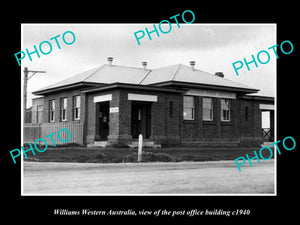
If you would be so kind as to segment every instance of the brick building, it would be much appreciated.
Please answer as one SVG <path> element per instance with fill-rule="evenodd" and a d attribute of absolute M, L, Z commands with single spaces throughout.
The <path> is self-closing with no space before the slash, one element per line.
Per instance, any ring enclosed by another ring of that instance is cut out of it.
<path fill-rule="evenodd" d="M 75 138 L 74 143 L 91 146 L 132 145 L 141 133 L 149 145 L 195 145 L 193 146 L 257 145 L 262 143 L 261 116 L 261 110 L 273 110 L 274 98 L 249 95 L 259 90 L 225 79 L 223 73 L 219 72 L 212 74 L 194 68 L 195 62 L 191 61 L 189 66 L 179 64 L 152 70 L 146 68 L 147 63 L 143 62 L 143 68 L 136 68 L 112 65 L 112 57 L 108 57 L 108 63 L 34 92 L 35 94 L 44 96 L 33 101 L 32 123 L 40 123 L 47 129 L 45 133 L 65 127 L 69 129 Z"/>

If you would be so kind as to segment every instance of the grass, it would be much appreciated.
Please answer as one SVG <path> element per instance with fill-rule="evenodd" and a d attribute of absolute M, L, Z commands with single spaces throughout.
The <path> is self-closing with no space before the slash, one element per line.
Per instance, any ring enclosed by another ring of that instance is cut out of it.
<path fill-rule="evenodd" d="M 50 148 L 50 147 L 44 152 L 36 152 L 36 156 L 31 153 L 33 152 L 27 152 L 27 159 L 23 160 L 45 162 L 78 162 L 101 163 L 112 163 L 133 162 L 137 162 L 137 149 L 121 148 L 97 148 L 75 147 L 60 147 Z M 191 161 L 205 161 L 228 160 L 233 160 L 239 157 L 244 157 L 247 153 L 250 159 L 255 156 L 253 151 L 256 151 L 258 155 L 260 147 L 197 147 L 172 147 L 168 148 L 154 149 L 149 148 L 143 149 L 142 162 L 154 162 L 159 161 L 168 162 Z M 269 152 L 263 151 L 263 155 L 265 158 L 269 158 Z"/>

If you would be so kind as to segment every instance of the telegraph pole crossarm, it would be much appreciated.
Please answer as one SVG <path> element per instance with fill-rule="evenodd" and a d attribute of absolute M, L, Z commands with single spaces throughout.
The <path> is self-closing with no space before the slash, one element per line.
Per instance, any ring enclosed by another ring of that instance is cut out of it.
<path fill-rule="evenodd" d="M 27 70 L 28 74 L 30 72 L 32 72 L 32 75 L 29 77 L 28 77 L 27 81 L 28 80 L 37 73 L 46 73 L 46 71 L 35 71 Z"/>
<path fill-rule="evenodd" d="M 29 79 L 37 73 L 46 73 L 46 71 L 40 71 L 28 70 L 28 69 L 26 66 L 24 69 L 24 87 L 23 92 L 24 90 L 23 95 L 23 116 L 24 120 L 23 122 L 25 123 L 26 116 L 27 102 L 27 83 Z M 32 74 L 29 78 L 28 75 L 29 73 L 33 73 Z"/>

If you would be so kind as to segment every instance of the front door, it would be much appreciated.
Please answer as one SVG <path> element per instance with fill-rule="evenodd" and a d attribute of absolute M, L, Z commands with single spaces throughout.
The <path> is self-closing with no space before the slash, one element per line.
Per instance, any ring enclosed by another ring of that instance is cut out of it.
<path fill-rule="evenodd" d="M 139 134 L 142 134 L 144 138 L 149 138 L 151 134 L 151 103 L 135 102 L 133 100 L 132 104 L 131 123 L 131 132 L 132 136 L 134 139 L 138 138 Z"/>
<path fill-rule="evenodd" d="M 102 102 L 100 103 L 99 104 L 99 123 L 99 132 L 100 140 L 107 140 L 107 139 L 109 132 L 109 102 Z"/>

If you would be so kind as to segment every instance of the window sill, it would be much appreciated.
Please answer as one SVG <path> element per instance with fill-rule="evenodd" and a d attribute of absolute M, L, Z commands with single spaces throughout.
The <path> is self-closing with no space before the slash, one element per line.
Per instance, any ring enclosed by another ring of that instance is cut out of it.
<path fill-rule="evenodd" d="M 216 125 L 217 124 L 216 121 L 210 120 L 212 121 L 204 120 L 202 121 L 204 125 Z"/>
<path fill-rule="evenodd" d="M 197 124 L 198 122 L 199 121 L 191 120 L 183 120 L 183 123 L 188 124 Z"/>
<path fill-rule="evenodd" d="M 232 121 L 221 121 L 221 125 L 233 125 Z"/>

